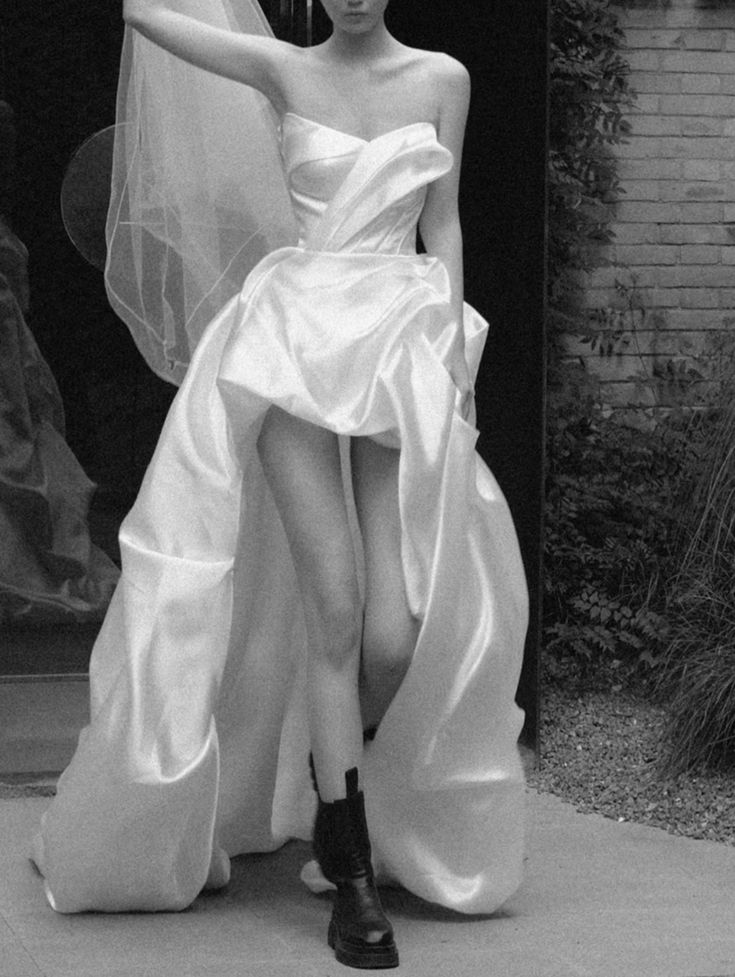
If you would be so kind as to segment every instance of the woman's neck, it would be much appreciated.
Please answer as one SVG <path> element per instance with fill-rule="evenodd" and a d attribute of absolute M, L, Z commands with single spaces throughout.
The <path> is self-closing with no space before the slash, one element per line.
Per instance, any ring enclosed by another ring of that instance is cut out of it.
<path fill-rule="evenodd" d="M 332 58 L 345 63 L 361 61 L 373 61 L 388 55 L 397 48 L 398 43 L 389 32 L 384 22 L 381 21 L 370 31 L 356 33 L 340 30 L 336 28 L 324 46 Z"/>

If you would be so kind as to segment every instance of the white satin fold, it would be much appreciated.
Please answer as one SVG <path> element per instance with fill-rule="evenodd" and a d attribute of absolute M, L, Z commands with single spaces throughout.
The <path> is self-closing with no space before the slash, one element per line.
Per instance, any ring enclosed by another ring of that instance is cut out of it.
<path fill-rule="evenodd" d="M 306 642 L 301 604 L 286 539 L 260 467 L 256 442 L 261 420 L 271 403 L 345 437 L 372 437 L 400 449 L 399 482 L 404 577 L 412 609 L 422 622 L 414 658 L 405 680 L 365 754 L 362 773 L 374 852 L 380 873 L 427 899 L 466 913 L 493 912 L 520 882 L 523 851 L 524 780 L 517 745 L 523 715 L 514 703 L 526 629 L 527 601 L 522 565 L 508 507 L 490 472 L 475 452 L 477 430 L 459 414 L 459 397 L 445 365 L 463 327 L 470 370 L 476 373 L 488 325 L 467 305 L 463 326 L 452 320 L 448 276 L 439 260 L 402 250 L 428 184 L 452 164 L 429 126 L 406 127 L 367 143 L 312 124 L 295 123 L 286 142 L 286 166 L 313 162 L 301 192 L 322 190 L 329 159 L 342 159 L 342 183 L 322 206 L 303 204 L 301 246 L 280 249 L 264 259 L 210 325 L 195 352 L 135 506 L 120 530 L 124 574 L 92 657 L 92 720 L 46 816 L 35 853 L 52 904 L 58 911 L 172 909 L 188 905 L 205 885 L 225 884 L 231 855 L 274 849 L 290 837 L 309 838 L 315 804 L 308 774 L 309 737 L 305 703 Z M 352 139 L 352 159 L 344 155 L 345 139 Z"/>

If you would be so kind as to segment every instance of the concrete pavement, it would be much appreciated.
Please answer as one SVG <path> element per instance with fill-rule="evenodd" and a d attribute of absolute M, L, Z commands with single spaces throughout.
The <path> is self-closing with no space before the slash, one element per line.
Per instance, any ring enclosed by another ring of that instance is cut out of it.
<path fill-rule="evenodd" d="M 395 924 L 403 977 L 733 977 L 735 973 L 735 847 L 674 837 L 660 830 L 581 814 L 554 797 L 529 791 L 528 852 L 524 884 L 501 912 L 492 917 L 467 919 L 426 905 L 400 891 L 386 890 L 385 902 Z M 27 857 L 32 836 L 47 798 L 0 799 L 0 977 L 337 977 L 353 972 L 337 963 L 326 945 L 328 902 L 305 891 L 297 876 L 309 850 L 296 842 L 274 855 L 241 857 L 233 862 L 233 881 L 223 893 L 201 897 L 183 914 L 57 915 L 46 905 L 40 880 Z"/>

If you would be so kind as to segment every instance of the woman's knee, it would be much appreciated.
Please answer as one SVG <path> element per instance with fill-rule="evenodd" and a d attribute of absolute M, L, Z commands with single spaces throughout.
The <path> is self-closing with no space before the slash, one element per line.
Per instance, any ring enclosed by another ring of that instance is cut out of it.
<path fill-rule="evenodd" d="M 388 680 L 402 677 L 408 669 L 414 653 L 418 631 L 418 622 L 409 615 L 397 615 L 393 617 L 386 613 L 378 614 L 371 613 L 366 615 L 362 644 L 363 658 L 363 668 L 366 674 L 376 679 L 384 678 Z"/>
<path fill-rule="evenodd" d="M 316 566 L 302 590 L 307 616 L 307 629 L 310 635 L 310 657 L 338 668 L 350 661 L 358 654 L 362 629 L 360 598 L 354 566 L 345 565 L 340 573 L 331 573 L 323 563 Z"/>

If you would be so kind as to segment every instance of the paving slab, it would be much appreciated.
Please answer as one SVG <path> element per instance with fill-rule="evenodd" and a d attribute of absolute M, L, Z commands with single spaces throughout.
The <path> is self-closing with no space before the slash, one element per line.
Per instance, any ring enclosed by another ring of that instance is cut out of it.
<path fill-rule="evenodd" d="M 428 905 L 400 890 L 385 890 L 385 902 L 396 929 L 404 977 L 735 977 L 735 847 L 680 838 L 657 829 L 581 814 L 555 797 L 529 791 L 528 850 L 524 883 L 502 911 L 490 917 L 464 917 Z M 222 893 L 202 896 L 184 913 L 59 916 L 45 902 L 41 882 L 27 858 L 30 841 L 48 798 L 0 800 L 0 977 L 218 977 L 346 977 L 351 971 L 336 962 L 326 944 L 329 898 L 310 895 L 297 879 L 308 847 L 296 842 L 273 854 L 235 858 L 232 882 Z"/>
<path fill-rule="evenodd" d="M 38 675 L 0 676 L 0 780 L 12 776 L 35 774 L 57 774 L 67 766 L 74 752 L 80 731 L 89 721 L 89 685 L 87 675 Z"/>

